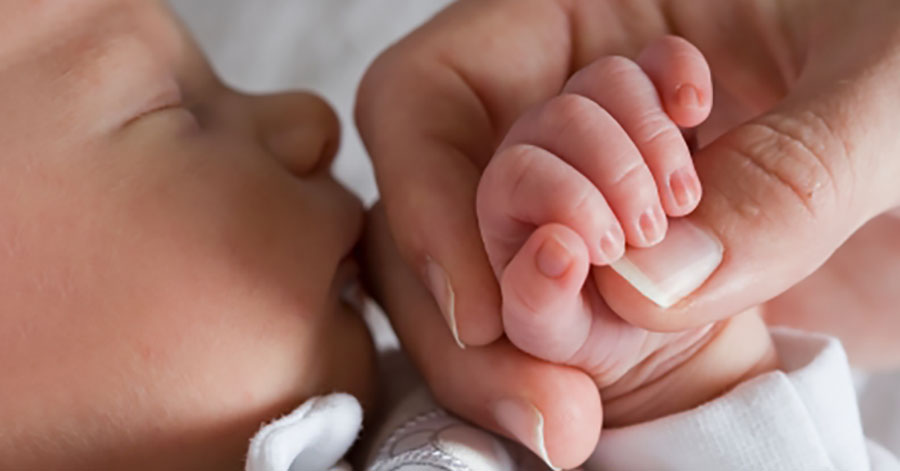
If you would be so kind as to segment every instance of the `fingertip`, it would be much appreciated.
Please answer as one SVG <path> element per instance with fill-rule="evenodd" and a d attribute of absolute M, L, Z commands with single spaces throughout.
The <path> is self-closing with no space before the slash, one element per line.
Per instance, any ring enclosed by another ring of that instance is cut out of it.
<path fill-rule="evenodd" d="M 544 414 L 545 447 L 549 464 L 559 469 L 572 469 L 584 463 L 591 455 L 596 447 L 600 437 L 603 421 L 602 406 L 598 388 L 590 377 L 580 372 L 566 372 L 560 371 L 553 386 L 542 391 L 543 396 L 536 398 L 537 406 Z"/>
<path fill-rule="evenodd" d="M 603 419 L 600 393 L 590 376 L 575 368 L 542 361 L 519 350 L 504 339 L 483 348 L 461 351 L 447 344 L 435 345 L 431 355 L 419 358 L 424 375 L 438 401 L 456 414 L 476 424 L 520 443 L 553 468 L 558 469 L 571 469 L 583 463 L 597 446 Z"/>
<path fill-rule="evenodd" d="M 653 82 L 656 87 L 668 115 L 677 125 L 683 128 L 695 127 L 707 119 L 712 109 L 713 95 L 711 72 L 706 59 L 696 46 L 685 39 L 677 36 L 667 35 L 651 42 L 643 51 L 637 61 Z"/>
<path fill-rule="evenodd" d="M 580 236 L 572 230 L 560 224 L 549 224 L 536 229 L 505 269 L 501 279 L 503 329 L 511 342 L 524 351 L 544 360 L 562 362 L 569 358 L 580 345 L 579 336 L 585 337 L 590 319 L 589 314 L 581 303 L 581 291 L 589 269 L 589 260 L 587 248 Z"/>
<path fill-rule="evenodd" d="M 711 86 L 693 81 L 688 81 L 674 86 L 674 90 L 665 90 L 663 99 L 666 112 L 677 125 L 683 128 L 691 128 L 699 125 L 706 120 L 712 109 L 712 93 Z"/>
<path fill-rule="evenodd" d="M 531 451 L 553 470 L 574 468 L 585 462 L 596 448 L 602 428 L 603 418 L 601 398 L 597 387 L 590 377 L 577 369 L 545 363 L 537 365 L 517 381 L 526 387 L 510 396 L 506 396 L 492 403 L 491 410 L 495 423 L 500 432 L 519 442 Z"/>
<path fill-rule="evenodd" d="M 684 166 L 671 172 L 666 179 L 666 183 L 660 192 L 660 198 L 667 215 L 675 218 L 685 216 L 694 211 L 698 206 L 701 200 L 703 191 L 699 178 L 692 162 Z"/>
<path fill-rule="evenodd" d="M 600 266 L 608 265 L 620 259 L 625 254 L 625 234 L 620 224 L 615 222 L 612 228 L 607 231 L 601 238 L 599 246 L 599 251 L 601 255 L 599 262 L 593 264 Z"/>
<path fill-rule="evenodd" d="M 658 244 L 664 239 L 668 229 L 668 220 L 661 203 L 658 201 L 635 218 L 626 230 L 629 245 L 640 248 L 647 248 L 652 247 Z"/>

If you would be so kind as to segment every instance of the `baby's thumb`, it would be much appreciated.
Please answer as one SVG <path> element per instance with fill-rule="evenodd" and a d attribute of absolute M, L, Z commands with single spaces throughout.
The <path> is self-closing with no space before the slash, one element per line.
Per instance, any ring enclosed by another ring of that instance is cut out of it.
<path fill-rule="evenodd" d="M 577 233 L 565 226 L 558 224 L 548 224 L 537 229 L 504 269 L 501 280 L 503 322 L 506 335 L 516 347 L 540 359 L 558 363 L 567 362 L 583 345 L 591 326 L 591 314 L 581 294 L 589 270 L 589 256 L 586 245 Z"/>
<path fill-rule="evenodd" d="M 597 269 L 597 287 L 610 307 L 630 323 L 652 330 L 672 331 L 697 326 L 732 315 L 776 296 L 816 270 L 864 222 L 897 203 L 899 164 L 885 156 L 897 156 L 900 146 L 890 127 L 892 112 L 873 96 L 861 96 L 858 91 L 836 86 L 819 93 L 795 94 L 770 112 L 723 135 L 696 155 L 696 164 L 704 189 L 704 199 L 695 214 L 674 222 L 664 243 L 649 249 L 630 250 L 613 268 Z"/>

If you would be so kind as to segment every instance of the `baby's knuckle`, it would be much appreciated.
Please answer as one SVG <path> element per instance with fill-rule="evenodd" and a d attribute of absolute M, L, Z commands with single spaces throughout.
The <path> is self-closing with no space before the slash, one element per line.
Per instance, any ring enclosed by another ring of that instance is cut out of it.
<path fill-rule="evenodd" d="M 493 167 L 495 178 L 505 180 L 510 201 L 516 201 L 521 198 L 522 191 L 526 191 L 529 181 L 536 172 L 537 158 L 537 153 L 540 149 L 530 144 L 516 144 L 502 151 L 497 157 L 497 165 Z"/>
<path fill-rule="evenodd" d="M 599 59 L 574 74 L 570 80 L 570 84 L 582 84 L 594 87 L 599 80 L 607 80 L 613 77 L 625 75 L 626 76 L 630 75 L 636 71 L 641 71 L 640 67 L 632 60 L 626 57 L 617 55 L 610 55 Z"/>
<path fill-rule="evenodd" d="M 632 188 L 637 185 L 644 183 L 645 171 L 646 167 L 643 161 L 635 159 L 630 161 L 617 170 L 619 171 L 611 176 L 609 186 L 617 188 Z"/>
<path fill-rule="evenodd" d="M 588 98 L 582 95 L 567 93 L 558 96 L 549 101 L 544 108 L 542 115 L 542 125 L 546 128 L 556 128 L 560 130 L 558 134 L 562 134 L 562 129 L 573 126 L 578 126 L 587 125 L 595 121 L 595 117 L 599 109 L 599 105 Z"/>
<path fill-rule="evenodd" d="M 638 119 L 635 129 L 635 133 L 636 139 L 640 145 L 655 147 L 660 146 L 665 149 L 671 148 L 672 143 L 683 142 L 683 138 L 669 118 L 661 112 L 650 112 Z"/>
<path fill-rule="evenodd" d="M 599 213 L 598 197 L 599 193 L 595 188 L 587 184 L 577 184 L 570 187 L 570 190 L 566 192 L 565 197 L 558 199 L 556 212 L 560 221 L 571 224 L 578 223 L 586 225 L 590 218 L 595 216 Z"/>
<path fill-rule="evenodd" d="M 636 71 L 640 71 L 640 66 L 631 59 L 624 56 L 616 55 L 611 55 L 600 59 L 596 63 L 597 71 L 602 74 L 608 76 L 626 74 L 630 74 Z"/>

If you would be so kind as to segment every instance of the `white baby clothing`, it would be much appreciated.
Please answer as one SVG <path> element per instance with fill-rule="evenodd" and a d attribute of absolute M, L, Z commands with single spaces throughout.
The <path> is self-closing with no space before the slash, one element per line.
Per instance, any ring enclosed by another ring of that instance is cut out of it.
<path fill-rule="evenodd" d="M 715 400 L 688 411 L 619 429 L 604 429 L 598 447 L 582 471 L 633 470 L 854 470 L 900 471 L 900 463 L 891 453 L 865 438 L 861 427 L 852 378 L 841 343 L 826 336 L 776 328 L 773 336 L 783 369 L 755 377 Z M 544 471 L 549 469 L 523 448 L 462 421 L 438 408 L 421 388 L 398 405 L 385 422 L 386 429 L 370 431 L 379 438 L 365 471 Z M 263 428 L 253 440 L 247 463 L 247 471 L 325 471 L 350 470 L 340 460 L 360 431 L 362 412 L 353 397 L 338 394 L 309 401 L 292 414 Z"/>

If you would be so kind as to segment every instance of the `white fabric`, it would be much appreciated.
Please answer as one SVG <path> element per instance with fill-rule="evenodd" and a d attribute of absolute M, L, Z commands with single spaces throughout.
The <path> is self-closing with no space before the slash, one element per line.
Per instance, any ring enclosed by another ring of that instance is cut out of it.
<path fill-rule="evenodd" d="M 469 424 L 437 407 L 429 394 L 421 386 L 397 406 L 385 423 L 374 458 L 370 458 L 366 471 L 547 471 L 546 466 L 534 455 L 524 448 Z"/>
<path fill-rule="evenodd" d="M 783 370 L 755 377 L 719 398 L 690 411 L 623 428 L 604 430 L 598 449 L 584 467 L 584 471 L 633 470 L 856 470 L 899 471 L 900 463 L 891 453 L 863 436 L 850 371 L 840 342 L 824 336 L 780 329 L 773 333 Z M 382 431 L 374 431 L 379 442 L 367 471 L 536 471 L 548 469 L 520 447 L 461 421 L 436 407 L 429 395 L 420 388 L 390 413 Z M 343 394 L 311 400 L 291 415 L 264 428 L 253 441 L 248 458 L 247 471 L 325 471 L 335 464 L 349 447 L 359 429 L 361 414 L 356 400 Z"/>
<path fill-rule="evenodd" d="M 900 469 L 898 462 L 882 450 L 869 453 L 860 423 L 852 380 L 842 347 L 836 340 L 823 336 L 776 329 L 774 337 L 782 364 L 782 370 L 757 377 L 739 386 L 724 396 L 693 410 L 634 426 L 604 431 L 599 447 L 585 470 L 631 469 L 678 470 L 718 469 L 733 470 L 841 470 Z"/>
<path fill-rule="evenodd" d="M 362 424 L 362 410 L 357 400 L 352 396 L 345 394 L 333 394 L 333 395 L 311 399 L 290 414 L 263 427 L 251 441 L 245 467 L 247 471 L 339 471 L 349 469 L 346 465 L 339 462 L 356 440 Z"/>

